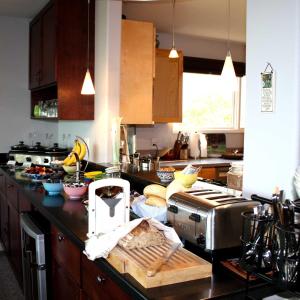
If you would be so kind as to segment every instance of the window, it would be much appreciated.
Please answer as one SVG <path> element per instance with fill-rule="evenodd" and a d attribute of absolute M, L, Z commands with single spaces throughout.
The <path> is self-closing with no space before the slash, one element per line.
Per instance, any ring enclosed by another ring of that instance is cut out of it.
<path fill-rule="evenodd" d="M 239 90 L 234 93 L 225 91 L 222 87 L 221 75 L 217 75 L 193 73 L 185 73 L 183 75 L 183 122 L 179 124 L 174 124 L 174 130 L 189 131 L 199 130 L 204 131 L 237 131 L 244 127 L 244 120 L 245 88 L 245 75 L 243 78 L 237 77 Z"/>

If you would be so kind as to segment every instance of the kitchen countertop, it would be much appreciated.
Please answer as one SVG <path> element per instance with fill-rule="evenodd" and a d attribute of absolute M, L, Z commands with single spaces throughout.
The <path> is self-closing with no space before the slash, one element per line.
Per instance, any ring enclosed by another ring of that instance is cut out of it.
<path fill-rule="evenodd" d="M 213 276 L 209 278 L 171 285 L 148 289 L 143 288 L 136 280 L 129 275 L 122 275 L 109 265 L 105 259 L 98 259 L 94 262 L 129 294 L 135 299 L 151 299 L 180 300 L 186 299 L 195 300 L 211 298 L 224 298 L 233 299 L 233 295 L 239 293 L 244 292 L 246 285 L 244 281 L 236 277 L 221 266 L 214 267 Z M 84 249 L 84 243 L 88 229 L 88 219 L 86 209 L 80 201 L 69 200 L 66 196 L 62 195 L 58 196 L 50 196 L 46 195 L 40 183 L 34 183 L 27 179 L 21 178 L 20 172 L 12 173 L 6 168 L 2 168 L 0 171 L 3 172 L 16 182 L 19 188 L 23 190 L 25 196 L 48 221 L 54 225 L 67 236 L 82 250 Z M 141 173 L 132 181 L 138 181 L 140 177 L 142 183 L 147 183 L 155 182 L 155 179 L 149 174 L 143 177 L 143 173 Z M 131 181 L 131 174 L 127 172 L 127 178 Z"/>

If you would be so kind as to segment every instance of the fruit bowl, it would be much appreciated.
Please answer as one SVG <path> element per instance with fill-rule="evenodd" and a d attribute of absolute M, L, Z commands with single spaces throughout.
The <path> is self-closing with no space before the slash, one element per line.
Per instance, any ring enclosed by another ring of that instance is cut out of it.
<path fill-rule="evenodd" d="M 63 184 L 60 182 L 52 182 L 44 181 L 43 184 L 44 189 L 45 189 L 50 196 L 57 195 L 61 192 L 63 188 Z"/>
<path fill-rule="evenodd" d="M 63 185 L 64 191 L 68 196 L 71 199 L 78 199 L 82 197 L 87 191 L 88 187 L 88 185 L 84 183 L 66 183 Z"/>
<path fill-rule="evenodd" d="M 183 171 L 178 171 L 174 173 L 175 180 L 178 180 L 185 188 L 189 188 L 196 182 L 198 175 L 198 173 L 190 174 L 185 174 L 181 172 Z"/>

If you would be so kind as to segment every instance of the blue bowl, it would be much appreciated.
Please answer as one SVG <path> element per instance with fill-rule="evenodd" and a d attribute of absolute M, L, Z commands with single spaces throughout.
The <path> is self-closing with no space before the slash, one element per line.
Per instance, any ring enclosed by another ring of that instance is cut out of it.
<path fill-rule="evenodd" d="M 48 194 L 52 196 L 52 195 L 56 195 L 60 194 L 61 190 L 62 192 L 63 187 L 63 183 L 59 182 L 60 183 L 43 182 L 43 186 L 44 188 L 48 193 Z"/>

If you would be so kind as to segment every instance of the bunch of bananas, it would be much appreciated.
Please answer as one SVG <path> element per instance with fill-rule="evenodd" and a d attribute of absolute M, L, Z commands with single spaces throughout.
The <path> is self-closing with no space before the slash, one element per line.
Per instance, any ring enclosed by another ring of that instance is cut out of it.
<path fill-rule="evenodd" d="M 87 151 L 85 143 L 81 142 L 79 139 L 75 139 L 74 141 L 74 145 L 72 150 L 70 153 L 63 162 L 64 165 L 69 166 L 74 165 L 76 162 L 76 157 L 74 153 L 75 152 L 78 156 L 80 161 L 84 158 Z"/>

